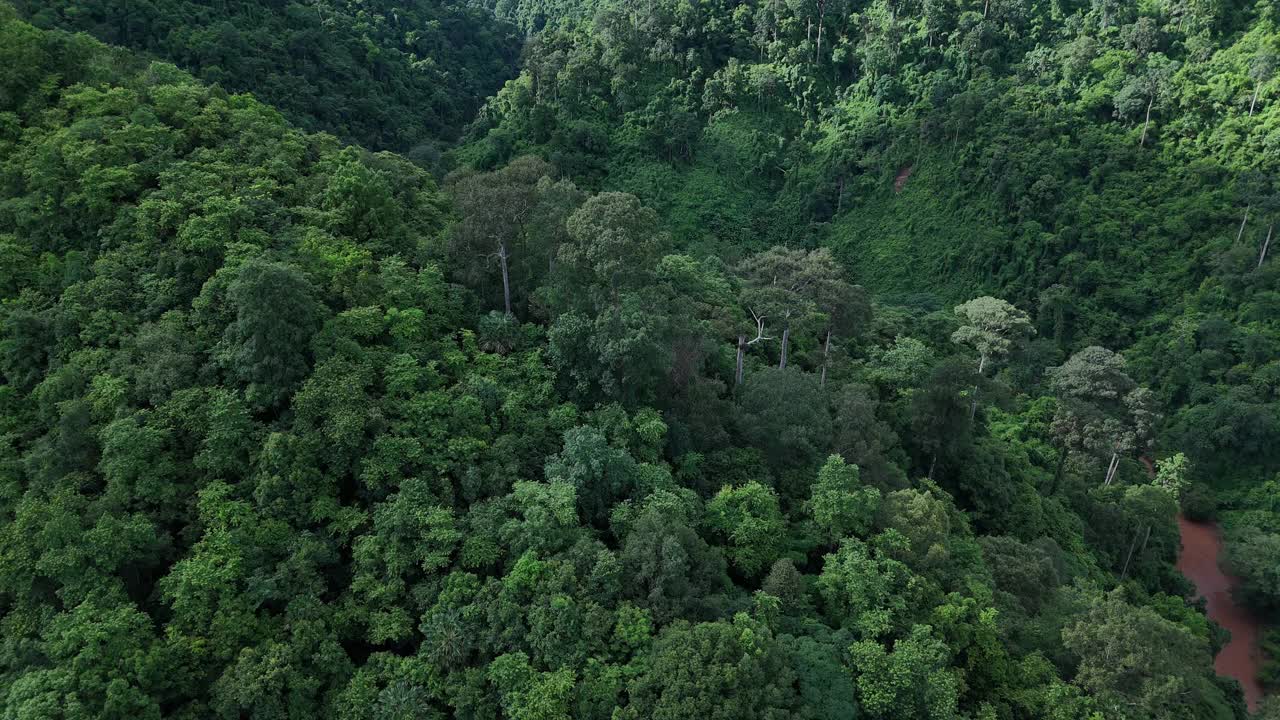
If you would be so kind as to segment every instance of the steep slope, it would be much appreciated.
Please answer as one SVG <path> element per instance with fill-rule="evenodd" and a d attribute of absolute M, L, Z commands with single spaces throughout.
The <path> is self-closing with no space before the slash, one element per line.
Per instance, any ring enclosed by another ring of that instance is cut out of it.
<path fill-rule="evenodd" d="M 490 103 L 443 188 L 410 161 L 293 129 L 274 108 L 85 36 L 32 27 L 0 6 L 0 707 L 14 717 L 193 718 L 733 718 L 1239 720 L 1240 687 L 1210 672 L 1222 635 L 1184 600 L 1173 517 L 1192 479 L 1184 456 L 1159 451 L 1154 482 L 1138 469 L 1150 447 L 1155 399 L 1120 355 L 1078 343 L 1107 322 L 1047 303 L 1035 317 L 995 297 L 944 306 L 989 282 L 1030 283 L 1022 268 L 1005 271 L 983 254 L 1009 231 L 999 187 L 975 202 L 945 178 L 982 178 L 982 143 L 948 156 L 965 133 L 945 126 L 919 150 L 920 110 L 853 96 L 848 69 L 802 71 L 837 32 L 819 17 L 810 54 L 802 15 L 767 25 L 781 7 L 657 4 L 601 7 L 590 39 L 568 24 L 535 40 L 528 71 Z M 882 239 L 856 225 L 860 212 L 871 229 L 919 214 L 922 230 L 976 233 L 938 264 L 939 238 L 894 237 L 878 255 L 863 250 Z M 798 61 L 789 68 L 748 67 L 757 16 L 766 50 Z M 850 279 L 849 266 L 873 277 L 899 306 L 878 304 Z M 892 183 L 906 163 L 914 170 L 899 195 Z M 946 225 L 943 202 L 968 211 Z M 1250 584 L 1269 602 L 1265 571 Z M 921 293 L 903 280 L 915 262 Z M 902 258 L 907 271 L 875 267 Z"/>
<path fill-rule="evenodd" d="M 93 0 L 18 0 L 16 8 L 36 26 L 88 32 L 106 42 L 143 51 L 188 69 L 205 82 L 218 84 L 233 92 L 248 91 L 282 111 L 293 123 L 309 131 L 325 131 L 374 149 L 416 150 L 420 160 L 429 160 L 439 149 L 423 143 L 453 140 L 483 101 L 511 76 L 520 47 L 514 28 L 466 5 L 434 0 L 351 2 L 344 0 L 252 2 L 241 0 L 164 0 L 160 2 L 127 3 Z"/>

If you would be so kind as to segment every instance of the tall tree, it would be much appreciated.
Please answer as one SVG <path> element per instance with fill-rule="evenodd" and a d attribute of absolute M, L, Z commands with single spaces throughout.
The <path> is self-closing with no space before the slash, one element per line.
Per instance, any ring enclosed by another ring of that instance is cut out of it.
<path fill-rule="evenodd" d="M 1115 477 L 1122 456 L 1144 448 L 1150 438 L 1155 420 L 1154 403 L 1150 390 L 1139 386 L 1125 371 L 1125 362 L 1123 356 L 1098 346 L 1090 346 L 1076 353 L 1062 365 L 1048 369 L 1050 386 L 1058 397 L 1058 407 L 1051 427 L 1067 449 L 1074 449 L 1108 459 L 1103 485 L 1109 485 Z"/>
<path fill-rule="evenodd" d="M 855 291 L 843 280 L 843 271 L 827 249 L 804 251 L 777 246 L 748 258 L 737 266 L 744 287 L 742 301 L 756 321 L 760 330 L 757 340 L 763 335 L 764 322 L 773 319 L 781 324 L 782 330 L 779 369 L 786 369 L 793 323 L 827 316 L 825 310 L 847 312 L 851 321 L 854 316 Z"/>
<path fill-rule="evenodd" d="M 1262 86 L 1272 78 L 1277 66 L 1277 57 L 1276 53 L 1267 48 L 1262 48 L 1251 58 L 1249 68 L 1249 78 L 1254 81 L 1254 90 L 1250 100 L 1249 117 L 1253 117 Z"/>
<path fill-rule="evenodd" d="M 513 315 L 513 293 L 526 300 L 541 278 L 545 276 L 557 247 L 564 241 L 564 220 L 582 200 L 580 192 L 567 180 L 554 181 L 554 169 L 543 160 L 529 155 L 515 160 L 500 170 L 489 173 L 466 172 L 452 178 L 449 187 L 461 216 L 452 233 L 452 250 L 457 264 L 475 276 L 481 267 L 496 265 L 501 275 L 503 308 L 507 315 Z M 513 275 L 520 281 L 521 287 L 513 291 Z"/>
<path fill-rule="evenodd" d="M 961 318 L 962 324 L 952 335 L 953 342 L 970 346 L 978 352 L 979 357 L 977 373 L 981 378 L 989 361 L 998 361 L 1003 359 L 1035 332 L 1027 314 L 1001 299 L 988 296 L 983 296 L 955 307 L 955 314 Z M 975 385 L 970 414 L 971 418 L 976 413 L 978 389 Z"/>
<path fill-rule="evenodd" d="M 564 285 L 557 290 L 563 305 L 581 306 L 582 300 L 588 300 L 591 312 L 600 312 L 607 305 L 619 305 L 623 292 L 645 285 L 652 276 L 663 249 L 670 243 L 669 235 L 660 229 L 657 214 L 643 205 L 637 197 L 628 193 L 606 192 L 590 198 L 567 219 L 568 240 L 558 249 L 557 258 L 565 273 Z"/>
<path fill-rule="evenodd" d="M 236 314 L 233 321 L 227 328 L 215 355 L 230 375 L 246 385 L 246 395 L 258 407 L 273 407 L 287 397 L 306 376 L 310 368 L 309 343 L 322 318 L 322 306 L 314 299 L 314 290 L 306 278 L 291 266 L 255 259 L 241 266 L 227 290 L 227 299 Z"/>

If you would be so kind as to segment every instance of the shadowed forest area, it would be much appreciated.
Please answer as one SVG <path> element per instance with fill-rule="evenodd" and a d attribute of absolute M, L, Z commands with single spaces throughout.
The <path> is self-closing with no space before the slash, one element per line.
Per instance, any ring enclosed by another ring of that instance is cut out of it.
<path fill-rule="evenodd" d="M 636 719 L 1241 720 L 1249 716 L 1239 682 L 1214 674 L 1214 656 L 1229 641 L 1178 569 L 1179 517 L 1220 523 L 1235 603 L 1264 619 L 1280 613 L 1280 284 L 1274 247 L 1280 200 L 1280 10 L 1270 0 L 509 0 L 473 5 L 430 0 L 0 1 L 0 718 Z M 1280 687 L 1280 631 L 1264 632 L 1258 683 Z M 1253 717 L 1280 718 L 1280 705 L 1265 699 Z"/>

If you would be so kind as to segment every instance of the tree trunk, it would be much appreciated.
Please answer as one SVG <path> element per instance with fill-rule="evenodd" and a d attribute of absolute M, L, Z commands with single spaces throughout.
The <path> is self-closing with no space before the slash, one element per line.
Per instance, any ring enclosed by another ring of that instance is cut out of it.
<path fill-rule="evenodd" d="M 972 421 L 976 416 L 977 399 L 979 390 L 979 385 L 975 384 L 971 399 L 971 406 L 969 419 Z M 982 376 L 987 356 L 984 354 L 980 356 L 980 362 L 978 368 L 978 372 L 979 376 Z"/>
<path fill-rule="evenodd" d="M 1261 249 L 1258 261 L 1257 268 L 1260 268 L 1265 260 L 1274 228 L 1274 222 L 1268 227 L 1268 232 Z"/>
<path fill-rule="evenodd" d="M 1146 110 L 1146 114 L 1142 134 L 1140 140 L 1140 147 L 1144 146 L 1149 124 L 1151 111 L 1154 100 L 1154 94 L 1149 100 Z"/>
<path fill-rule="evenodd" d="M 936 451 L 932 456 L 931 462 L 927 476 L 927 479 L 932 480 L 936 466 L 937 456 Z"/>
<path fill-rule="evenodd" d="M 815 59 L 815 63 L 821 63 L 821 49 L 823 30 L 823 23 L 821 17 L 818 24 L 818 29 L 816 42 Z"/>
<path fill-rule="evenodd" d="M 512 316 L 511 298 L 508 261 L 508 255 L 505 241 L 499 245 L 499 257 L 501 268 L 503 282 L 504 296 L 504 304 L 505 312 L 508 317 Z"/>
<path fill-rule="evenodd" d="M 1121 582 L 1125 579 L 1129 565 L 1138 542 L 1138 538 L 1142 531 L 1141 526 L 1132 541 L 1125 560 L 1120 578 Z"/>
<path fill-rule="evenodd" d="M 825 381 L 827 373 L 829 355 L 831 343 L 832 330 L 828 328 L 825 341 L 823 355 L 823 361 L 820 379 L 820 387 L 825 387 Z"/>
<path fill-rule="evenodd" d="M 789 322 L 784 328 L 781 345 L 781 352 L 779 369 L 786 369 L 789 338 Z"/>
<path fill-rule="evenodd" d="M 1247 205 L 1237 236 L 1236 241 L 1238 244 L 1242 238 L 1243 233 L 1245 229 L 1251 207 L 1251 205 Z"/>
<path fill-rule="evenodd" d="M 1252 97 L 1249 112 L 1249 117 L 1253 117 L 1254 112 L 1257 100 L 1259 95 L 1261 82 L 1260 81 L 1255 84 L 1255 91 Z"/>
<path fill-rule="evenodd" d="M 1127 577 L 1127 572 L 1131 561 L 1134 556 L 1134 548 L 1137 543 L 1137 533 L 1131 546 L 1122 571 L 1121 582 Z M 1143 554 L 1151 532 L 1151 525 L 1147 525 L 1145 529 L 1145 535 L 1137 554 L 1139 557 Z M 1143 532 L 1140 527 L 1139 533 Z"/>
<path fill-rule="evenodd" d="M 984 5 L 983 16 L 985 19 L 988 15 L 989 10 L 990 0 L 985 0 Z"/>
<path fill-rule="evenodd" d="M 1109 486 L 1113 479 L 1119 463 L 1118 452 L 1113 451 L 1107 470 L 1104 481 L 1104 486 Z"/>
<path fill-rule="evenodd" d="M 740 385 L 743 381 L 744 356 L 746 347 L 745 335 L 739 335 L 738 339 L 735 378 L 735 386 Z"/>

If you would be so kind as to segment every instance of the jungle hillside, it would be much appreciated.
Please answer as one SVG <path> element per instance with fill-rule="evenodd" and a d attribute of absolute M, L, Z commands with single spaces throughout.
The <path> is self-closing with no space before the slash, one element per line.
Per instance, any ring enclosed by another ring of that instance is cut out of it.
<path fill-rule="evenodd" d="M 489 0 L 0 0 L 0 720 L 569 720 L 1276 720 L 1280 705 L 1215 672 L 1214 657 L 1233 640 L 1179 568 L 1180 521 L 1213 524 L 1236 605 L 1260 625 L 1247 685 L 1280 691 L 1280 566 L 1280 7 L 1268 0 Z"/>

